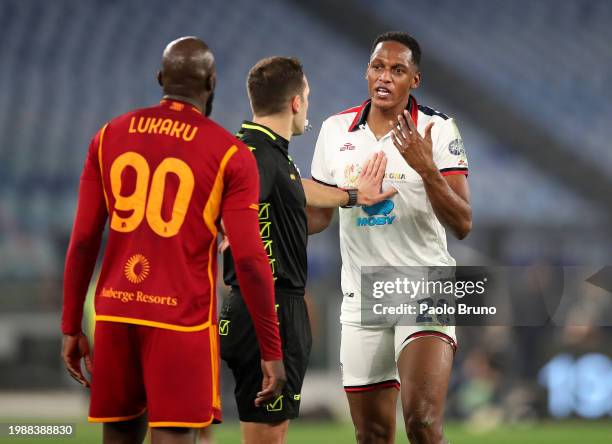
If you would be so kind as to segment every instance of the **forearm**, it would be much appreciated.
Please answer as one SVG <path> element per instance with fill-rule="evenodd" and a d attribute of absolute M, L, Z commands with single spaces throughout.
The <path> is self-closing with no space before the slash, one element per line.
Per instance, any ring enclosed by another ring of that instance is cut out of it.
<path fill-rule="evenodd" d="M 75 334 L 81 332 L 81 326 L 84 302 L 97 259 L 107 215 L 106 209 L 102 193 L 101 184 L 91 180 L 82 180 L 80 185 L 79 200 L 70 242 L 66 257 L 64 277 L 64 285 L 62 315 L 62 333 L 67 334 Z"/>
<path fill-rule="evenodd" d="M 95 266 L 100 244 L 101 238 L 93 240 L 89 244 L 72 241 L 68 250 L 65 264 L 64 283 L 64 294 L 62 316 L 62 333 L 73 335 L 80 332 L 83 313 L 83 307 L 89 285 Z"/>
<path fill-rule="evenodd" d="M 332 208 L 318 208 L 307 206 L 306 208 L 308 227 L 308 234 L 315 234 L 320 232 L 326 229 L 329 225 L 333 217 L 334 209 Z"/>
<path fill-rule="evenodd" d="M 344 190 L 334 187 L 322 185 L 310 179 L 302 179 L 302 183 L 306 197 L 307 205 L 311 207 L 320 208 L 334 208 L 347 205 L 349 201 L 348 193 Z"/>
<path fill-rule="evenodd" d="M 433 169 L 421 175 L 427 195 L 431 203 L 437 217 L 443 225 L 451 229 L 455 236 L 459 239 L 465 238 L 470 232 L 472 223 L 471 208 L 470 204 L 453 190 L 447 181 L 437 169 Z"/>

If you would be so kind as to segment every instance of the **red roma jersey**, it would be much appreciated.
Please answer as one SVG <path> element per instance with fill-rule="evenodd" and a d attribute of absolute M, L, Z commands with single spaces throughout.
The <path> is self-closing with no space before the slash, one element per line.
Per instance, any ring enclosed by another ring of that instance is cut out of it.
<path fill-rule="evenodd" d="M 163 100 L 160 105 L 127 113 L 111 121 L 101 129 L 92 141 L 81 181 L 81 202 L 86 185 L 101 184 L 100 197 L 92 190 L 87 214 L 77 215 L 77 220 L 90 219 L 84 225 L 104 225 L 107 215 L 110 229 L 95 298 L 96 320 L 131 323 L 183 331 L 198 331 L 216 323 L 215 288 L 217 264 L 216 244 L 219 216 L 227 210 L 257 209 L 258 195 L 258 176 L 254 159 L 247 147 L 191 105 L 177 101 Z M 80 289 L 66 285 L 63 327 L 64 332 L 80 330 L 82 308 L 78 307 Z M 79 227 L 75 224 L 72 238 L 78 238 Z"/>

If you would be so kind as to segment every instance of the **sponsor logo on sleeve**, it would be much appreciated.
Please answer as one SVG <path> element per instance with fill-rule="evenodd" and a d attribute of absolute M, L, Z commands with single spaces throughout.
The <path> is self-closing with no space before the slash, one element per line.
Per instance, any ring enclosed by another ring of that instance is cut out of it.
<path fill-rule="evenodd" d="M 450 142 L 448 146 L 448 149 L 450 153 L 457 156 L 465 154 L 465 150 L 464 145 L 462 139 L 455 139 Z"/>

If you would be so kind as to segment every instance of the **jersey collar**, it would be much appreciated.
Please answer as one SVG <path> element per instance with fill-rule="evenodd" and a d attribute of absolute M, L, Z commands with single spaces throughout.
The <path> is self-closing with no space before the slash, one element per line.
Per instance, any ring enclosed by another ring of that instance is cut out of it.
<path fill-rule="evenodd" d="M 161 106 L 168 108 L 174 111 L 182 111 L 185 109 L 189 109 L 199 114 L 203 114 L 189 99 L 180 96 L 168 95 L 164 95 L 160 103 Z"/>
<path fill-rule="evenodd" d="M 357 109 L 357 113 L 353 121 L 349 127 L 348 131 L 353 132 L 360 128 L 363 125 L 365 125 L 371 105 L 371 99 L 367 99 L 369 100 L 364 101 L 361 106 Z M 413 121 L 417 126 L 418 122 L 418 104 L 414 96 L 410 95 L 409 97 L 408 104 L 406 108 L 411 115 Z"/>
<path fill-rule="evenodd" d="M 242 124 L 240 132 L 244 134 L 248 132 L 252 133 L 257 133 L 263 135 L 275 145 L 279 147 L 288 156 L 288 150 L 289 142 L 284 138 L 276 133 L 268 127 L 260 124 L 245 120 Z"/>

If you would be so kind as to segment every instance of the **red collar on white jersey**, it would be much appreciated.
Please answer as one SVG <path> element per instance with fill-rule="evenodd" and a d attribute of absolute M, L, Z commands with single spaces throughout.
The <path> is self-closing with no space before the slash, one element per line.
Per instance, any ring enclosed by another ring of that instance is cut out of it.
<path fill-rule="evenodd" d="M 359 107 L 352 108 L 348 110 L 341 113 L 340 114 L 352 112 L 356 112 L 357 113 L 353 121 L 349 127 L 348 131 L 351 132 L 355 131 L 359 128 L 366 123 L 368 114 L 371 106 L 371 98 L 362 103 Z M 410 95 L 406 109 L 410 112 L 412 119 L 416 126 L 418 123 L 418 116 L 419 106 L 414 96 Z"/>

